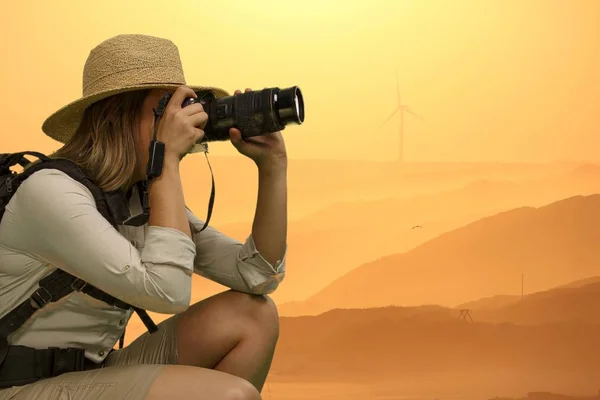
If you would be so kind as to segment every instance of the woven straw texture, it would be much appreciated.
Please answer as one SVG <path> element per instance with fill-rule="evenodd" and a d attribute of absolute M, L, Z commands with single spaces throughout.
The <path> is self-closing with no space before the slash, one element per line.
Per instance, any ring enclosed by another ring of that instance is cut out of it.
<path fill-rule="evenodd" d="M 115 36 L 101 43 L 91 50 L 85 64 L 83 74 L 82 97 L 61 108 L 45 120 L 41 129 L 50 137 L 60 142 L 64 143 L 70 139 L 79 126 L 85 109 L 95 102 L 115 94 L 141 89 L 174 89 L 186 83 L 178 49 L 174 43 L 169 40 L 146 35 L 132 34 Z M 230 95 L 223 89 L 210 86 L 203 86 L 187 85 L 193 90 L 211 90 L 218 98 Z"/>

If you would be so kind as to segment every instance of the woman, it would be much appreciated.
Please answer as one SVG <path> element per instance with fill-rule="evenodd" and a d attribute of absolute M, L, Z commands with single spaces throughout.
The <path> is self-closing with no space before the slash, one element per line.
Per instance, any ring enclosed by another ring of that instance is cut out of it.
<path fill-rule="evenodd" d="M 270 367 L 278 336 L 278 314 L 267 294 L 275 290 L 285 274 L 286 232 L 286 150 L 280 132 L 243 140 L 238 130 L 231 129 L 231 141 L 240 153 L 251 158 L 258 167 L 259 182 L 257 207 L 251 234 L 243 244 L 209 227 L 200 233 L 203 222 L 186 209 L 179 170 L 180 159 L 202 138 L 207 116 L 199 103 L 182 108 L 183 99 L 196 96 L 193 90 L 210 89 L 219 97 L 228 94 L 219 88 L 186 87 L 177 47 L 168 40 L 142 35 L 119 35 L 100 44 L 90 52 L 84 70 L 82 98 L 62 108 L 43 123 L 43 130 L 49 136 L 66 144 L 53 156 L 75 160 L 102 189 L 128 192 L 131 216 L 142 211 L 134 184 L 144 178 L 154 123 L 153 111 L 165 91 L 174 92 L 158 128 L 158 139 L 166 145 L 162 174 L 149 187 L 150 216 L 147 225 L 140 227 L 121 226 L 118 231 L 100 215 L 89 190 L 59 170 L 39 170 L 22 183 L 7 206 L 0 225 L 0 317 L 27 298 L 37 287 L 37 282 L 58 267 L 129 304 L 153 312 L 176 314 L 160 324 L 158 333 L 145 333 L 124 349 L 112 351 L 132 312 L 115 308 L 77 291 L 42 309 L 9 338 L 11 344 L 37 348 L 58 347 L 83 347 L 93 369 L 67 373 L 23 386 L 0 390 L 0 400 L 53 399 L 258 399 Z M 233 289 L 189 306 L 192 274 L 197 273 Z"/>

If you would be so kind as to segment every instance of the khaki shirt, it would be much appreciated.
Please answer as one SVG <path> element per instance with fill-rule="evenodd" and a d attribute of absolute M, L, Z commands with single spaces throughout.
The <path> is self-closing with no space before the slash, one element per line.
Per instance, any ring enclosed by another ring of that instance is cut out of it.
<path fill-rule="evenodd" d="M 38 287 L 38 281 L 59 267 L 123 301 L 149 311 L 168 314 L 180 313 L 188 307 L 191 300 L 191 285 L 193 272 L 233 289 L 247 293 L 268 294 L 277 288 L 285 273 L 285 256 L 274 267 L 258 253 L 251 234 L 243 244 L 209 227 L 198 233 L 204 223 L 187 210 L 194 240 L 176 229 L 145 225 L 141 227 L 120 226 L 118 231 L 98 212 L 92 195 L 86 187 L 58 170 L 46 169 L 34 173 L 24 181 L 8 204 L 0 225 L 0 316 L 3 316 L 30 296 Z M 50 303 L 35 313 L 24 326 L 9 336 L 9 343 L 37 348 L 58 347 L 83 347 L 89 359 L 98 362 L 103 360 L 121 336 L 132 312 L 113 307 L 79 292 L 75 292 L 54 303 Z M 134 215 L 141 212 L 138 193 L 134 190 L 129 200 L 130 212 Z"/>

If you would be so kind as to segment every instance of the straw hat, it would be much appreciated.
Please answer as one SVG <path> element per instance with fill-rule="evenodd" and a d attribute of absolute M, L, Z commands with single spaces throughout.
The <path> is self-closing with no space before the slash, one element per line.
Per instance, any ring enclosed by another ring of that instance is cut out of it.
<path fill-rule="evenodd" d="M 76 131 L 79 126 L 85 109 L 92 104 L 107 97 L 120 93 L 142 89 L 174 89 L 186 83 L 178 49 L 170 40 L 145 35 L 133 34 L 127 34 L 113 37 L 101 43 L 90 52 L 84 67 L 82 97 L 58 110 L 44 121 L 42 129 L 48 136 L 64 144 Z M 218 97 L 229 96 L 227 91 L 215 87 L 186 85 L 194 90 L 210 90 Z"/>

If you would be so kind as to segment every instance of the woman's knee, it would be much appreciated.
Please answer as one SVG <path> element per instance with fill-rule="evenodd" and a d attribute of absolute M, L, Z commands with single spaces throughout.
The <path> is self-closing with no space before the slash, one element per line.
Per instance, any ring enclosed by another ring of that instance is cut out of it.
<path fill-rule="evenodd" d="M 249 382 L 241 378 L 235 378 L 238 380 L 234 386 L 227 388 L 224 399 L 229 400 L 262 400 L 259 391 Z"/>
<path fill-rule="evenodd" d="M 177 365 L 170 365 L 164 367 L 151 386 L 145 400 L 155 400 L 169 398 L 187 400 L 261 400 L 260 394 L 256 388 L 246 380 L 233 375 L 210 369 Z"/>
<path fill-rule="evenodd" d="M 270 333 L 277 338 L 279 331 L 279 317 L 276 305 L 269 295 L 258 295 L 245 293 L 232 290 L 228 290 L 201 302 L 202 307 L 193 308 L 199 311 L 199 316 L 205 312 L 215 313 L 218 314 L 220 320 L 225 315 L 229 316 L 229 320 L 238 322 L 243 321 L 242 325 L 253 330 L 259 329 L 262 335 Z"/>
<path fill-rule="evenodd" d="M 253 326 L 260 331 L 262 335 L 267 334 L 277 340 L 279 333 L 279 316 L 276 304 L 269 295 L 259 295 L 249 294 L 233 291 L 229 291 L 230 296 L 234 297 L 237 307 L 234 307 L 240 318 L 245 319 L 249 322 L 249 326 Z"/>
<path fill-rule="evenodd" d="M 180 347 L 180 357 L 184 358 L 181 353 L 196 346 L 210 346 L 215 349 L 215 341 L 220 341 L 224 346 L 221 350 L 226 354 L 231 350 L 231 346 L 235 346 L 245 338 L 250 337 L 263 343 L 269 347 L 276 345 L 279 337 L 279 317 L 275 303 L 268 295 L 254 295 L 230 290 L 216 295 L 195 304 L 180 316 L 177 326 L 178 338 L 178 347 Z M 203 349 L 204 356 L 198 353 L 198 357 L 206 357 L 206 349 Z M 198 364 L 192 361 L 193 366 Z"/>

